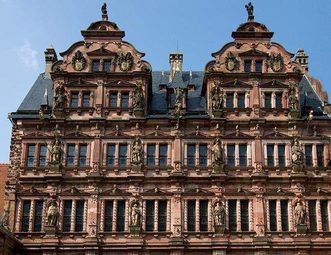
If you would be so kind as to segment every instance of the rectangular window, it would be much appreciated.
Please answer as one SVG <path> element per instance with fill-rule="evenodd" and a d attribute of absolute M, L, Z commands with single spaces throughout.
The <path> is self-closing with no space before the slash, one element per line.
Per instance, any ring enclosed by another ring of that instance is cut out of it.
<path fill-rule="evenodd" d="M 319 167 L 323 167 L 324 165 L 324 145 L 322 144 L 318 144 L 317 146 L 316 144 L 317 156 L 317 166 Z"/>
<path fill-rule="evenodd" d="M 234 93 L 226 93 L 226 108 L 233 108 L 234 106 Z"/>
<path fill-rule="evenodd" d="M 158 203 L 158 231 L 166 231 L 167 215 L 167 201 L 165 200 L 159 200 Z"/>
<path fill-rule="evenodd" d="M 90 93 L 83 93 L 82 103 L 82 107 L 88 108 L 89 106 L 90 108 Z"/>
<path fill-rule="evenodd" d="M 63 221 L 63 231 L 66 232 L 70 232 L 71 228 L 71 224 L 72 206 L 72 200 L 65 200 L 64 203 Z"/>
<path fill-rule="evenodd" d="M 83 200 L 77 200 L 76 203 L 76 207 L 75 224 L 75 232 L 81 232 L 83 231 L 84 219 L 84 207 L 85 201 Z"/>
<path fill-rule="evenodd" d="M 121 108 L 128 108 L 129 106 L 129 93 L 122 93 L 121 96 Z"/>
<path fill-rule="evenodd" d="M 101 69 L 99 69 L 100 64 L 100 60 L 93 60 L 92 63 L 92 72 L 97 72 Z"/>
<path fill-rule="evenodd" d="M 238 108 L 243 109 L 245 108 L 245 94 L 243 93 L 238 93 Z"/>
<path fill-rule="evenodd" d="M 280 93 L 276 93 L 276 108 L 280 110 L 282 109 L 282 94 Z"/>
<path fill-rule="evenodd" d="M 22 219 L 21 232 L 28 232 L 29 230 L 30 215 L 31 205 L 31 200 L 24 200 L 23 203 L 23 208 Z"/>
<path fill-rule="evenodd" d="M 305 147 L 305 161 L 306 167 L 312 167 L 312 145 L 308 144 L 306 144 Z"/>
<path fill-rule="evenodd" d="M 249 231 L 249 212 L 248 208 L 249 202 L 248 200 L 240 200 L 241 218 L 241 230 L 244 231 Z"/>
<path fill-rule="evenodd" d="M 252 62 L 251 60 L 245 60 L 244 63 L 244 72 L 251 72 L 251 68 Z"/>
<path fill-rule="evenodd" d="M 274 145 L 272 144 L 268 144 L 267 147 L 267 166 L 272 167 L 274 166 Z"/>
<path fill-rule="evenodd" d="M 200 231 L 208 231 L 208 200 L 200 200 L 199 202 L 200 220 L 199 218 Z"/>
<path fill-rule="evenodd" d="M 34 232 L 39 232 L 41 231 L 42 221 L 43 204 L 43 201 L 39 200 L 37 200 L 35 204 L 34 221 L 34 228 L 33 226 Z"/>
<path fill-rule="evenodd" d="M 155 144 L 148 144 L 147 147 L 147 165 L 150 166 L 155 166 Z"/>
<path fill-rule="evenodd" d="M 107 72 L 111 72 L 111 60 L 105 60 L 104 63 L 104 71 Z"/>
<path fill-rule="evenodd" d="M 75 156 L 75 144 L 68 144 L 67 147 L 67 166 L 71 167 L 74 166 Z"/>
<path fill-rule="evenodd" d="M 265 103 L 264 101 L 265 105 L 265 109 L 271 109 L 271 93 L 266 93 L 264 94 L 265 98 Z"/>
<path fill-rule="evenodd" d="M 163 167 L 167 166 L 167 161 L 168 145 L 166 144 L 160 144 L 159 147 L 159 165 Z"/>
<path fill-rule="evenodd" d="M 115 165 L 115 144 L 108 144 L 107 153 L 107 166 L 111 167 Z"/>
<path fill-rule="evenodd" d="M 207 145 L 205 144 L 199 144 L 199 166 L 204 167 L 208 166 L 207 165 Z"/>
<path fill-rule="evenodd" d="M 278 163 L 279 167 L 285 167 L 285 145 L 283 144 L 278 144 Z"/>
<path fill-rule="evenodd" d="M 227 147 L 227 165 L 230 167 L 234 167 L 235 165 L 235 145 L 233 144 L 228 144 Z"/>
<path fill-rule="evenodd" d="M 28 167 L 32 167 L 34 166 L 35 152 L 35 144 L 29 144 L 27 148 L 28 149 L 27 154 L 27 165 Z"/>
<path fill-rule="evenodd" d="M 71 96 L 70 107 L 73 108 L 77 108 L 78 106 L 78 93 L 72 93 Z"/>
<path fill-rule="evenodd" d="M 116 231 L 121 232 L 125 231 L 124 230 L 125 222 L 125 201 L 121 200 L 120 199 L 117 203 L 117 210 L 116 227 Z"/>
<path fill-rule="evenodd" d="M 269 200 L 269 217 L 270 227 L 270 231 L 277 231 L 277 221 L 276 204 L 276 200 Z"/>
<path fill-rule="evenodd" d="M 112 108 L 116 108 L 117 106 L 117 97 L 118 97 L 117 93 L 111 93 L 110 96 L 110 105 L 108 105 Z"/>
<path fill-rule="evenodd" d="M 87 145 L 85 144 L 80 144 L 79 147 L 79 166 L 81 167 L 85 167 L 87 163 Z"/>
<path fill-rule="evenodd" d="M 308 210 L 309 216 L 310 230 L 313 231 L 317 231 L 316 213 L 316 200 L 309 200 L 308 203 Z"/>
<path fill-rule="evenodd" d="M 39 146 L 39 166 L 42 167 L 46 166 L 46 158 L 47 150 L 47 146 L 42 144 L 42 145 Z"/>
<path fill-rule="evenodd" d="M 188 144 L 187 147 L 187 166 L 192 167 L 196 166 L 195 165 L 195 163 L 196 155 L 195 157 L 196 152 L 196 148 L 195 144 Z"/>
<path fill-rule="evenodd" d="M 113 221 L 113 201 L 107 200 L 109 201 L 105 201 L 105 207 L 104 216 L 105 214 L 104 223 L 104 231 L 106 232 L 110 232 L 112 231 Z"/>
<path fill-rule="evenodd" d="M 154 231 L 154 227 L 155 207 L 155 201 L 153 200 L 150 200 L 146 201 L 146 231 Z"/>
<path fill-rule="evenodd" d="M 239 147 L 239 164 L 242 168 L 243 167 L 247 166 L 247 145 L 245 144 L 240 144 Z"/>
<path fill-rule="evenodd" d="M 288 222 L 288 200 L 282 200 L 280 201 L 281 211 L 281 223 L 282 231 L 289 231 Z"/>
<path fill-rule="evenodd" d="M 196 213 L 196 201 L 194 200 L 188 200 L 187 203 L 187 230 L 190 231 L 195 231 L 195 227 L 196 217 L 195 219 Z"/>
<path fill-rule="evenodd" d="M 125 144 L 120 144 L 119 147 L 119 167 L 126 167 L 127 163 L 127 145 Z"/>
<path fill-rule="evenodd" d="M 324 231 L 329 231 L 329 225 L 328 208 L 328 201 L 326 200 L 321 200 L 320 203 L 321 209 L 321 213 L 322 229 Z"/>
<path fill-rule="evenodd" d="M 237 231 L 237 201 L 235 200 L 229 200 L 228 203 L 229 223 L 229 231 Z"/>
<path fill-rule="evenodd" d="M 255 61 L 255 71 L 258 72 L 262 72 L 262 62 L 263 64 L 262 60 L 259 60 Z"/>

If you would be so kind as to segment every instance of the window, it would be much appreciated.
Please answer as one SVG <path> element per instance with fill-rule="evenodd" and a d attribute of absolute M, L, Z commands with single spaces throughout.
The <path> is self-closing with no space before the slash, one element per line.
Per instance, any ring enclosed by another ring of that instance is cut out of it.
<path fill-rule="evenodd" d="M 155 209 L 155 201 L 153 200 L 148 200 L 150 201 L 146 201 L 146 231 L 154 231 L 154 221 L 155 213 L 154 215 Z"/>
<path fill-rule="evenodd" d="M 276 200 L 269 200 L 269 217 L 270 227 L 270 231 L 277 231 L 277 222 L 276 205 Z"/>
<path fill-rule="evenodd" d="M 251 72 L 251 68 L 252 62 L 251 60 L 245 60 L 244 63 L 244 72 Z"/>
<path fill-rule="evenodd" d="M 277 109 L 281 110 L 282 108 L 282 94 L 280 93 L 276 93 L 276 99 L 275 97 L 276 101 L 275 104 L 277 105 L 275 105 Z"/>
<path fill-rule="evenodd" d="M 87 146 L 86 144 L 83 144 L 79 145 L 79 166 L 81 167 L 85 167 L 87 162 Z"/>
<path fill-rule="evenodd" d="M 121 96 L 121 108 L 128 108 L 129 106 L 129 93 L 122 93 Z"/>
<path fill-rule="evenodd" d="M 310 229 L 311 231 L 315 231 L 317 230 L 316 215 L 316 200 L 312 200 L 308 201 L 308 209 L 309 217 Z"/>
<path fill-rule="evenodd" d="M 247 145 L 245 144 L 240 144 L 239 147 L 239 164 L 242 168 L 243 167 L 247 166 Z"/>
<path fill-rule="evenodd" d="M 233 108 L 234 106 L 234 102 L 233 104 L 234 100 L 234 93 L 226 93 L 226 108 Z"/>
<path fill-rule="evenodd" d="M 283 144 L 278 144 L 278 163 L 279 167 L 285 167 L 285 145 Z"/>
<path fill-rule="evenodd" d="M 125 144 L 120 144 L 119 147 L 119 167 L 126 167 L 127 163 L 127 145 Z"/>
<path fill-rule="evenodd" d="M 167 166 L 167 161 L 168 145 L 166 144 L 160 144 L 159 147 L 159 165 L 163 167 Z"/>
<path fill-rule="evenodd" d="M 329 225 L 328 208 L 328 201 L 326 200 L 321 200 L 320 203 L 321 209 L 321 213 L 322 229 L 324 231 L 329 231 Z"/>
<path fill-rule="evenodd" d="M 207 145 L 205 144 L 199 144 L 199 166 L 206 167 L 207 165 Z"/>
<path fill-rule="evenodd" d="M 107 150 L 107 166 L 114 166 L 115 164 L 115 144 L 109 144 Z"/>
<path fill-rule="evenodd" d="M 196 149 L 195 144 L 188 144 L 187 149 L 187 166 L 192 167 L 196 166 L 195 165 L 195 157 Z"/>
<path fill-rule="evenodd" d="M 24 200 L 23 203 L 23 209 L 22 220 L 21 231 L 24 232 L 28 232 L 29 230 L 30 215 L 31 205 L 31 200 Z"/>
<path fill-rule="evenodd" d="M 249 201 L 247 200 L 240 200 L 241 219 L 241 230 L 244 231 L 248 231 L 249 229 L 249 216 L 248 209 Z"/>
<path fill-rule="evenodd" d="M 67 166 L 71 167 L 74 166 L 75 156 L 75 144 L 68 144 L 67 147 Z"/>
<path fill-rule="evenodd" d="M 63 231 L 66 232 L 70 232 L 71 228 L 71 224 L 72 206 L 72 200 L 65 200 L 64 203 L 63 221 Z"/>
<path fill-rule="evenodd" d="M 281 211 L 281 223 L 282 231 L 287 231 L 289 230 L 288 223 L 288 200 L 282 200 L 280 201 Z"/>
<path fill-rule="evenodd" d="M 112 108 L 116 108 L 117 106 L 117 97 L 118 97 L 117 93 L 111 93 L 110 96 L 110 107 Z"/>
<path fill-rule="evenodd" d="M 166 231 L 167 215 L 167 201 L 165 200 L 161 200 L 159 201 L 158 202 L 158 231 Z"/>
<path fill-rule="evenodd" d="M 245 108 L 245 94 L 243 93 L 238 93 L 238 108 L 242 108 L 241 109 Z"/>
<path fill-rule="evenodd" d="M 283 231 L 287 231 L 289 230 L 288 223 L 288 200 L 280 200 L 280 214 L 281 223 L 280 221 L 281 230 Z M 270 231 L 277 231 L 277 201 L 275 200 L 269 200 L 269 217 L 270 227 Z"/>
<path fill-rule="evenodd" d="M 101 69 L 99 69 L 100 64 L 100 60 L 93 60 L 92 63 L 92 72 L 97 72 Z"/>
<path fill-rule="evenodd" d="M 43 201 L 39 200 L 37 200 L 35 204 L 34 219 L 34 226 L 33 228 L 34 232 L 39 232 L 41 231 L 42 219 L 43 203 Z"/>
<path fill-rule="evenodd" d="M 42 167 L 46 166 L 46 162 L 47 146 L 45 145 L 40 145 L 39 150 L 39 166 Z"/>
<path fill-rule="evenodd" d="M 317 166 L 319 167 L 323 167 L 324 165 L 324 145 L 322 144 L 318 144 L 317 146 L 316 144 L 317 156 Z"/>
<path fill-rule="evenodd" d="M 34 166 L 35 150 L 35 144 L 29 144 L 27 148 L 28 149 L 27 154 L 27 165 L 28 167 L 32 167 Z"/>
<path fill-rule="evenodd" d="M 75 224 L 75 232 L 81 232 L 83 231 L 84 219 L 84 200 L 79 200 L 77 201 L 76 202 L 76 207 Z"/>
<path fill-rule="evenodd" d="M 228 203 L 229 223 L 229 231 L 236 231 L 237 229 L 237 201 L 235 200 L 229 200 Z"/>
<path fill-rule="evenodd" d="M 195 200 L 188 200 L 187 205 L 187 230 L 190 231 L 195 231 L 195 227 L 196 217 L 195 219 L 196 213 L 196 205 Z"/>
<path fill-rule="evenodd" d="M 125 201 L 121 200 L 120 200 L 118 201 L 117 202 L 117 207 L 116 224 L 116 231 L 121 232 L 125 231 L 124 230 L 125 222 Z"/>
<path fill-rule="evenodd" d="M 155 166 L 155 144 L 148 144 L 147 147 L 147 166 Z"/>
<path fill-rule="evenodd" d="M 231 167 L 234 167 L 235 165 L 235 145 L 233 144 L 228 144 L 227 147 L 227 165 Z"/>
<path fill-rule="evenodd" d="M 109 232 L 112 231 L 113 221 L 113 201 L 108 201 L 110 200 L 106 201 L 105 202 L 105 207 L 104 216 L 105 214 L 104 223 L 104 230 L 105 232 Z"/>
<path fill-rule="evenodd" d="M 86 107 L 84 108 L 90 107 L 90 93 L 83 93 L 82 106 L 82 107 Z"/>
<path fill-rule="evenodd" d="M 262 72 L 262 62 L 263 64 L 262 60 L 259 60 L 255 61 L 255 71 L 258 72 Z"/>
<path fill-rule="evenodd" d="M 308 144 L 306 144 L 304 148 L 305 148 L 305 161 L 306 167 L 312 167 L 312 145 Z"/>
<path fill-rule="evenodd" d="M 274 166 L 274 145 L 272 144 L 268 144 L 267 147 L 267 166 L 272 167 Z"/>
<path fill-rule="evenodd" d="M 270 108 L 271 110 L 271 93 L 265 93 L 264 95 L 265 99 L 264 104 L 265 102 L 265 109 L 269 110 Z"/>
<path fill-rule="evenodd" d="M 104 63 L 104 71 L 107 72 L 111 72 L 111 60 L 105 60 Z"/>
<path fill-rule="evenodd" d="M 78 93 L 72 93 L 71 96 L 70 107 L 73 108 L 77 108 L 78 106 Z"/>
<path fill-rule="evenodd" d="M 199 221 L 200 227 L 200 231 L 208 231 L 208 200 L 200 200 L 199 203 L 199 207 L 200 213 L 199 211 L 200 217 Z"/>

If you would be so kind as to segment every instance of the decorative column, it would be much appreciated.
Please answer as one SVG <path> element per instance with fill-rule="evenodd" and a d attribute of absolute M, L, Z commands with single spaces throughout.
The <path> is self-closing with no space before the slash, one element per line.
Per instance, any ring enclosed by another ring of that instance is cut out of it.
<path fill-rule="evenodd" d="M 234 97 L 233 104 L 234 108 L 237 108 L 238 106 L 238 96 L 237 92 L 234 92 Z"/>
<path fill-rule="evenodd" d="M 170 200 L 167 200 L 167 212 L 166 225 L 167 223 L 166 227 L 166 231 L 169 232 L 171 231 L 171 211 L 170 204 Z"/>
<path fill-rule="evenodd" d="M 279 199 L 277 199 L 276 202 L 276 215 L 277 227 L 277 231 L 280 232 L 282 231 L 281 222 L 281 204 Z"/>
<path fill-rule="evenodd" d="M 87 230 L 87 219 L 89 219 L 89 224 L 90 232 L 89 234 L 95 235 L 96 234 L 97 216 L 97 199 L 98 201 L 97 195 L 92 195 L 90 199 L 86 201 L 85 199 L 84 201 L 84 205 L 83 212 L 84 210 L 83 221 L 83 232 L 86 232 Z M 87 213 L 88 213 L 87 209 L 90 208 L 89 212 L 89 216 Z M 92 215 L 92 211 L 94 212 Z M 94 215 L 95 217 L 92 216 Z"/>
<path fill-rule="evenodd" d="M 100 201 L 100 223 L 99 228 L 100 232 L 104 232 L 104 227 L 105 221 L 104 223 L 105 213 L 105 200 L 103 199 L 101 200 Z M 113 223 L 114 225 L 114 222 Z"/>
<path fill-rule="evenodd" d="M 19 197 L 18 199 L 17 212 L 17 216 L 16 220 L 15 229 L 16 232 L 20 232 L 21 230 L 22 214 L 22 201 Z"/>
<path fill-rule="evenodd" d="M 320 201 L 318 198 L 316 201 L 316 213 L 317 227 L 317 231 L 322 231 L 322 225 L 321 210 L 321 206 Z"/>
<path fill-rule="evenodd" d="M 117 107 L 121 107 L 121 92 L 119 91 L 117 95 Z"/>
<path fill-rule="evenodd" d="M 293 215 L 293 211 L 292 202 L 290 199 L 288 202 L 288 211 L 289 227 L 289 231 L 295 231 L 294 226 Z"/>
<path fill-rule="evenodd" d="M 142 230 L 146 231 L 146 200 L 143 200 L 142 205 Z"/>
<path fill-rule="evenodd" d="M 249 203 L 249 230 L 250 232 L 254 231 L 254 215 L 253 206 L 253 202 L 250 198 Z"/>
<path fill-rule="evenodd" d="M 48 201 L 44 200 L 43 201 L 42 212 L 42 216 L 46 215 L 47 208 L 46 203 Z M 42 217 L 41 226 L 41 232 L 45 231 L 44 230 L 45 222 L 47 220 L 46 217 Z"/>
<path fill-rule="evenodd" d="M 329 144 L 324 144 L 323 152 L 324 156 L 323 154 L 324 158 L 324 162 L 323 162 L 324 164 L 322 165 L 327 166 L 328 166 L 329 158 L 330 158 L 329 155 Z"/>
<path fill-rule="evenodd" d="M 74 232 L 75 230 L 75 226 L 76 210 L 76 200 L 72 200 L 72 208 L 71 221 L 70 228 L 70 232 Z"/>
<path fill-rule="evenodd" d="M 158 166 L 159 166 L 160 159 L 159 158 L 159 143 L 156 143 L 155 146 L 155 165 Z"/>
<path fill-rule="evenodd" d="M 313 163 L 313 167 L 317 167 L 317 157 L 316 148 L 316 144 L 314 144 L 316 143 L 312 144 L 312 155 Z"/>
<path fill-rule="evenodd" d="M 271 99 L 271 108 L 276 108 L 276 96 L 275 92 L 272 92 Z"/>
<path fill-rule="evenodd" d="M 116 232 L 117 216 L 117 200 L 113 200 L 113 208 L 112 223 L 113 221 L 112 228 L 112 232 Z"/>
<path fill-rule="evenodd" d="M 250 141 L 247 145 L 247 164 L 248 166 L 252 166 L 252 145 Z"/>
<path fill-rule="evenodd" d="M 187 200 L 184 200 L 184 225 L 183 227 L 184 231 L 187 231 L 187 226 L 188 220 L 187 216 L 188 218 L 187 211 Z"/>
<path fill-rule="evenodd" d="M 118 167 L 119 165 L 119 145 L 117 142 L 115 145 L 115 166 Z"/>
<path fill-rule="evenodd" d="M 278 148 L 278 144 L 274 144 L 274 166 L 280 167 L 279 166 L 279 161 Z"/>
<path fill-rule="evenodd" d="M 129 201 L 127 200 L 125 200 L 125 223 L 124 230 L 125 232 L 129 231 Z M 116 214 L 117 216 L 117 213 Z"/>
<path fill-rule="evenodd" d="M 235 166 L 239 166 L 239 144 L 236 143 L 235 146 Z"/>
<path fill-rule="evenodd" d="M 62 200 L 61 199 L 59 203 L 60 203 L 59 213 L 61 216 L 59 217 L 59 228 L 62 232 L 63 230 L 63 217 L 61 217 L 62 216 L 64 215 L 64 201 Z"/>
<path fill-rule="evenodd" d="M 34 217 L 35 205 L 35 200 L 31 200 L 31 204 L 29 216 L 29 232 L 33 232 Z"/>
<path fill-rule="evenodd" d="M 200 221 L 200 206 L 199 199 L 194 200 L 196 201 L 196 217 L 195 228 L 196 232 L 200 232 L 200 223 L 199 225 Z"/>
<path fill-rule="evenodd" d="M 158 200 L 155 200 L 154 203 L 154 231 L 157 232 L 158 230 Z"/>
<path fill-rule="evenodd" d="M 237 208 L 237 220 L 236 218 L 237 222 L 236 220 L 237 226 L 237 230 L 238 232 L 242 231 L 241 228 L 241 208 L 240 199 L 238 199 L 236 200 Z"/>
<path fill-rule="evenodd" d="M 208 231 L 212 232 L 213 230 L 213 219 L 212 204 L 212 200 L 208 200 Z"/>

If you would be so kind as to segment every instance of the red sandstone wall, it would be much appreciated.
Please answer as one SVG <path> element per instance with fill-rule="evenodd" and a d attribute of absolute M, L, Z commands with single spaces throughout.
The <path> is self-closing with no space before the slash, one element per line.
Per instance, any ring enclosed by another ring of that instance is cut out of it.
<path fill-rule="evenodd" d="M 5 183 L 7 179 L 7 175 L 9 166 L 8 164 L 0 164 L 0 213 L 1 215 L 4 207 L 5 189 Z"/>

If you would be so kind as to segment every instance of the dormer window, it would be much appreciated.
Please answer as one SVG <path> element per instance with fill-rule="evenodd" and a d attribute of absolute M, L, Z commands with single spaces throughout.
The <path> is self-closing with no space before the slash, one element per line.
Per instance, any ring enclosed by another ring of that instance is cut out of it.
<path fill-rule="evenodd" d="M 263 64 L 262 60 L 256 60 L 255 63 L 255 72 L 262 72 L 262 62 Z"/>
<path fill-rule="evenodd" d="M 251 72 L 252 60 L 245 60 L 244 63 L 244 72 Z"/>
<path fill-rule="evenodd" d="M 100 71 L 100 60 L 93 60 L 92 63 L 92 72 L 96 72 Z"/>

